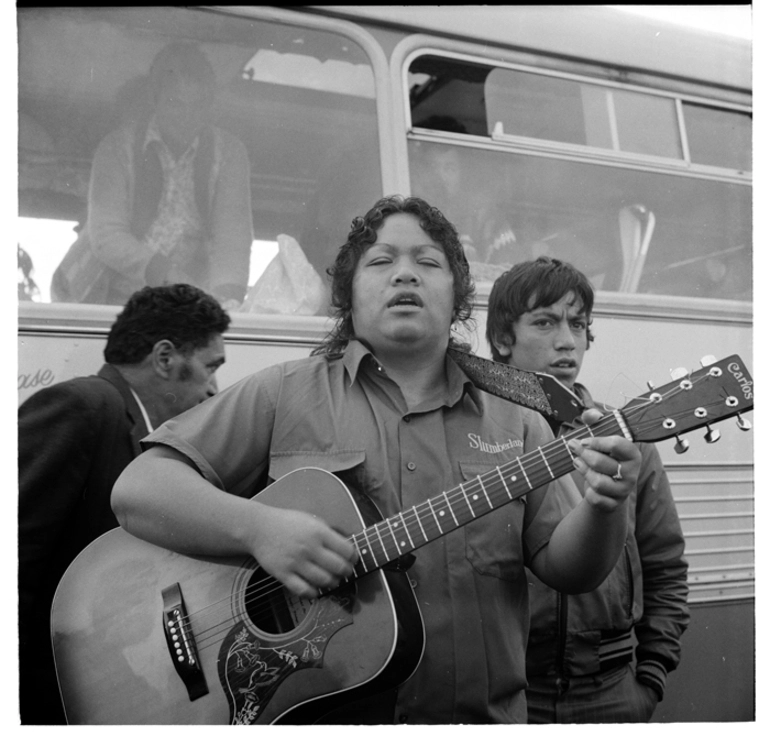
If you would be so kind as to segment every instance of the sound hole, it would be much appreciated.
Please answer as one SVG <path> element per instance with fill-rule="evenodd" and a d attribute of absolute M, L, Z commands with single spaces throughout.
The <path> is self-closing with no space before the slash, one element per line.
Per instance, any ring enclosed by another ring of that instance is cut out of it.
<path fill-rule="evenodd" d="M 270 634 L 280 634 L 293 630 L 303 621 L 313 604 L 312 600 L 300 598 L 291 594 L 286 588 L 260 568 L 257 568 L 249 579 L 244 601 L 247 614 L 254 625 L 264 632 Z"/>

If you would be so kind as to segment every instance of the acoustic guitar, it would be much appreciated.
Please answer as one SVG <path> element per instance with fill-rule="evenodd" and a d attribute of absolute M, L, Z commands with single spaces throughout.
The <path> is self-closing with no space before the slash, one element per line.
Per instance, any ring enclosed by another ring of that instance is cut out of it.
<path fill-rule="evenodd" d="M 360 554 L 353 574 L 343 585 L 312 600 L 299 599 L 262 571 L 254 559 L 185 556 L 157 547 L 116 528 L 97 539 L 76 558 L 60 582 L 52 607 L 52 633 L 56 667 L 65 711 L 69 724 L 230 724 L 313 723 L 339 706 L 394 687 L 407 679 L 420 662 L 424 640 L 422 620 L 404 568 L 411 552 L 574 469 L 567 441 L 574 437 L 622 435 L 640 442 L 656 442 L 708 425 L 721 421 L 735 415 L 742 429 L 750 426 L 741 414 L 753 408 L 753 381 L 741 360 L 734 355 L 638 397 L 590 427 L 581 426 L 538 449 L 383 520 L 372 503 L 326 471 L 310 468 L 293 471 L 258 493 L 259 502 L 318 515 L 349 536 Z"/>

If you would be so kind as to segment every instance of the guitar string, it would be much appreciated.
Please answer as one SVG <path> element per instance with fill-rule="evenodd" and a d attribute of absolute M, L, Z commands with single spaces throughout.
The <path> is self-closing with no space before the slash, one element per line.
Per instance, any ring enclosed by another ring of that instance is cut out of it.
<path fill-rule="evenodd" d="M 265 597 L 274 592 L 281 591 L 284 587 L 278 582 L 274 579 L 247 586 L 247 592 L 245 596 L 245 605 L 249 605 L 253 600 L 261 597 Z M 474 482 L 479 482 L 475 479 L 463 484 L 465 491 L 459 488 L 452 489 L 445 494 L 448 499 L 448 503 L 456 502 L 458 497 L 463 498 L 467 495 L 467 490 L 473 486 Z M 415 517 L 420 517 L 424 519 L 429 506 L 428 501 L 424 501 L 414 507 Z M 370 526 L 369 530 L 364 530 L 352 536 L 356 537 L 362 534 L 366 536 L 375 534 Z M 517 459 L 506 464 L 511 466 L 511 469 L 519 464 Z M 495 489 L 490 486 L 486 490 L 495 494 Z M 416 526 L 412 520 L 412 531 L 416 532 Z M 399 515 L 403 516 L 412 509 L 407 509 Z M 405 525 L 409 526 L 410 522 L 407 518 L 404 518 Z M 199 611 L 194 614 L 189 614 L 190 618 L 202 612 Z M 384 522 L 378 522 L 375 526 L 381 526 Z M 367 547 L 371 543 L 367 538 Z M 270 602 L 265 602 L 268 607 Z M 530 475 L 534 476 L 531 470 Z M 449 497 L 454 494 L 454 498 Z"/>
<path fill-rule="evenodd" d="M 463 488 L 452 489 L 455 495 L 467 496 L 467 489 L 477 484 L 480 489 L 484 490 L 488 493 L 499 495 L 502 501 L 505 502 L 506 500 L 504 496 L 499 492 L 504 488 L 504 484 L 502 482 L 498 487 L 495 483 L 493 487 L 491 481 L 486 487 L 481 480 L 477 478 L 463 484 L 462 483 Z M 274 592 L 282 590 L 283 586 L 273 579 L 273 580 L 261 583 L 257 586 L 247 586 L 247 588 L 251 588 L 251 590 L 245 594 L 245 598 L 253 600 L 265 595 L 265 591 L 270 592 Z M 536 487 L 548 481 L 550 473 L 541 472 L 535 473 L 531 473 L 535 481 L 532 487 Z M 363 533 L 369 543 L 369 530 L 364 530 Z M 558 456 L 566 460 L 566 457 L 571 457 L 571 455 L 565 456 L 561 451 Z M 571 459 L 566 464 L 567 472 L 569 472 L 569 468 L 571 464 Z M 430 505 L 426 502 L 417 505 L 419 506 L 425 507 Z M 423 507 L 423 516 L 426 520 L 431 517 L 427 516 Z M 541 464 L 538 462 L 534 464 L 537 468 L 542 468 Z M 418 508 L 414 506 L 415 514 L 419 516 Z M 518 460 L 508 463 L 512 465 L 518 464 Z M 379 526 L 383 526 L 385 522 L 378 522 Z M 560 475 L 565 474 L 558 470 L 556 472 Z M 530 471 L 532 471 L 533 463 L 530 463 Z M 408 519 L 404 518 L 405 523 L 408 524 Z M 557 447 L 560 443 L 558 441 L 555 444 Z M 572 432 L 569 436 L 575 436 Z M 378 538 L 382 538 L 382 535 L 378 535 Z M 387 537 L 387 532 L 385 532 L 385 537 Z M 599 425 L 593 425 L 594 428 Z M 555 443 L 549 443 L 553 446 Z M 629 410 L 630 414 L 633 410 Z M 549 454 L 553 455 L 553 451 Z M 507 488 L 505 492 L 507 496 Z M 607 424 L 612 424 L 612 421 Z M 535 457 L 537 452 L 535 451 Z M 404 515 L 406 512 L 402 512 Z M 545 448 L 549 446 L 544 446 Z"/>
<path fill-rule="evenodd" d="M 491 482 L 487 482 L 486 486 L 479 475 L 477 478 L 462 484 L 456 489 L 454 489 L 450 492 L 456 492 L 462 495 L 466 495 L 469 489 L 471 489 L 477 484 L 484 494 L 489 494 L 496 495 L 503 487 L 506 495 L 511 496 L 503 480 L 500 484 L 500 488 L 495 488 Z M 244 682 L 248 680 L 250 676 L 250 672 L 244 672 L 241 676 L 231 671 L 230 674 L 230 683 L 235 686 L 240 682 Z M 562 451 L 556 452 L 556 459 L 565 459 L 565 457 L 569 457 L 569 461 L 566 463 L 567 473 L 571 463 L 572 454 L 568 449 L 568 454 L 565 456 Z M 533 486 L 536 488 L 539 483 L 541 474 L 543 477 L 543 481 L 548 481 L 549 479 L 545 473 L 531 473 L 534 480 Z M 551 450 L 560 446 L 558 442 L 554 443 L 550 443 L 543 448 L 547 454 L 551 455 L 553 460 L 554 454 Z M 566 436 L 569 438 L 581 435 L 587 436 L 588 432 L 578 432 L 576 433 L 570 433 Z M 549 475 L 555 475 L 558 477 L 563 474 L 560 469 L 555 469 L 554 473 L 549 473 Z M 549 470 L 553 469 L 544 453 L 543 458 Z M 409 521 L 403 516 L 408 510 L 400 513 L 398 516 L 402 517 L 405 524 Z M 383 522 L 378 522 L 377 526 L 381 526 L 388 521 L 383 519 Z M 367 542 L 369 542 L 367 530 L 364 530 L 364 535 L 367 539 Z M 652 422 L 648 422 L 648 426 L 652 426 L 658 422 L 656 421 Z M 511 463 L 507 463 L 506 465 L 515 465 L 518 461 L 512 461 Z M 426 502 L 424 502 L 418 506 L 431 506 Z M 543 467 L 537 462 L 533 464 L 539 468 Z M 447 492 L 447 503 L 452 504 L 448 497 L 449 492 Z M 381 540 L 383 536 L 378 533 L 377 537 Z M 279 589 L 283 587 L 279 584 L 275 585 Z M 530 469 L 531 471 L 533 463 L 529 463 Z M 566 448 L 566 440 L 564 440 L 564 445 Z M 505 497 L 501 498 L 505 503 Z M 385 532 L 385 538 L 387 538 L 387 532 Z M 388 530 L 390 529 L 390 525 L 388 523 Z M 629 414 L 633 412 L 633 408 L 629 413 Z M 680 415 L 685 416 L 684 412 Z M 415 515 L 417 512 L 415 506 Z M 643 407 L 639 407 L 640 411 Z M 536 474 L 538 477 L 534 478 Z M 592 425 L 595 427 L 598 425 Z"/>
<path fill-rule="evenodd" d="M 270 592 L 274 592 L 282 589 L 283 586 L 273 579 L 271 581 L 267 581 L 258 585 L 260 586 L 246 586 L 251 588 L 251 591 L 245 594 L 245 597 L 251 599 L 259 598 L 261 596 L 265 595 L 265 591 Z M 479 488 L 486 491 L 487 493 L 498 494 L 503 485 L 502 483 L 499 487 L 494 487 L 490 484 L 486 486 L 484 484 L 480 479 L 474 479 L 461 485 L 463 487 L 451 490 L 457 495 L 462 495 L 463 497 L 467 495 L 467 489 L 477 483 Z M 544 473 L 532 473 L 534 479 L 535 477 L 535 483 L 533 483 L 533 487 L 540 485 L 549 480 L 549 476 Z M 643 404 L 628 410 L 630 415 L 632 413 L 639 413 L 639 411 L 644 409 L 645 404 Z M 549 448 L 549 452 L 553 448 L 554 444 L 559 447 L 560 443 L 558 441 L 555 443 L 550 443 L 543 448 Z M 363 533 L 369 544 L 369 530 L 364 530 Z M 428 502 L 423 502 L 417 506 L 429 506 Z M 542 467 L 539 461 L 533 464 L 538 468 Z M 414 507 L 415 515 L 420 515 L 416 507 Z M 508 464 L 518 464 L 518 459 Z M 571 461 L 566 464 L 567 469 L 571 466 Z M 382 522 L 378 522 L 379 526 L 384 526 L 384 521 Z M 564 457 L 563 452 L 559 452 L 559 456 Z M 533 463 L 530 463 L 530 471 L 532 471 Z M 408 525 L 408 519 L 404 518 L 404 522 Z M 425 520 L 430 518 L 423 513 Z M 574 436 L 574 433 L 570 433 L 567 437 Z M 502 500 L 504 503 L 506 499 L 501 495 Z M 602 422 L 592 426 L 595 428 Z M 558 471 L 559 475 L 563 474 L 559 469 Z M 611 418 L 613 416 L 609 414 L 607 418 Z M 537 451 L 533 451 L 536 457 Z M 387 530 L 385 533 L 385 537 L 387 537 Z M 553 451 L 549 453 L 553 456 Z M 416 527 L 412 530 L 416 532 Z M 380 534 L 377 538 L 382 538 Z M 613 422 L 609 422 L 608 424 L 613 424 Z M 404 514 L 409 510 L 401 513 Z M 585 430 L 581 430 L 582 434 Z M 447 492 L 447 496 L 451 492 Z M 540 477 L 542 474 L 542 480 Z"/>
<path fill-rule="evenodd" d="M 558 440 L 552 441 L 541 448 L 547 466 L 551 467 L 556 478 L 567 473 L 572 464 L 570 451 L 566 456 L 563 450 L 566 440 L 578 436 L 586 436 L 591 433 L 589 428 L 585 427 L 569 433 Z M 509 494 L 504 482 L 490 479 L 486 484 L 478 476 L 443 494 L 446 498 L 446 502 L 450 506 L 460 498 L 467 501 L 468 491 L 474 490 L 500 497 L 504 505 Z M 522 465 L 526 471 L 528 466 L 533 482 L 531 487 L 536 488 L 551 480 L 551 473 L 542 470 L 542 463 L 538 458 L 538 450 L 528 453 L 532 458 L 521 463 L 519 458 L 500 466 L 501 472 L 507 472 L 504 467 Z M 255 601 L 282 590 L 284 586 L 272 578 L 257 584 L 247 585 L 244 589 L 244 605 L 248 607 Z M 425 501 L 396 515 L 400 517 L 408 529 L 410 521 L 405 515 L 412 511 L 415 519 L 420 518 L 429 524 L 432 511 L 429 502 Z M 653 402 L 648 400 L 623 411 L 626 418 L 631 419 L 637 414 L 643 413 Z M 591 430 L 606 429 L 617 424 L 616 418 L 611 414 L 591 426 Z M 229 597 L 188 615 L 188 623 L 212 607 L 222 603 L 228 604 L 238 594 L 234 594 Z M 385 539 L 390 533 L 390 520 L 383 520 L 373 526 L 378 527 L 385 533 Z M 225 625 L 229 626 L 229 622 L 222 621 L 207 630 L 203 630 L 199 635 L 202 641 L 206 639 L 206 634 L 218 626 Z M 354 538 L 363 535 L 369 546 L 372 527 L 353 535 Z M 565 460 L 570 459 L 563 465 L 568 469 L 562 473 L 562 467 L 555 467 L 558 460 Z M 417 536 L 425 536 L 418 532 L 418 526 L 412 521 L 411 531 Z M 682 389 L 672 389 L 668 396 L 674 395 Z M 648 424 L 652 427 L 659 420 L 651 420 Z M 382 541 L 383 535 L 378 533 L 377 540 Z M 682 412 L 682 416 L 689 416 L 689 412 Z M 500 505 L 495 498 L 495 509 Z M 468 522 L 463 521 L 456 526 L 463 525 Z M 442 529 L 437 522 L 436 529 Z M 553 462 L 548 462 L 548 454 Z M 230 621 L 238 620 L 235 616 Z M 415 549 L 422 544 L 411 547 Z M 207 646 L 204 642 L 200 648 Z M 387 552 L 383 543 L 383 550 Z M 714 404 L 720 405 L 721 401 Z M 423 507 L 421 512 L 418 507 Z"/>

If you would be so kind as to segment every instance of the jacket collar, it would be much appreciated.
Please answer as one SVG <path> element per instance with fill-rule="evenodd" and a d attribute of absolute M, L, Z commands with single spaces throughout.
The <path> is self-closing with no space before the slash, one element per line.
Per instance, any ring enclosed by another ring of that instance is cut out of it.
<path fill-rule="evenodd" d="M 139 441 L 148 435 L 149 429 L 146 424 L 139 406 L 128 383 L 118 370 L 112 364 L 104 364 L 97 375 L 112 384 L 119 392 L 125 404 L 127 415 L 132 423 L 131 440 L 135 455 L 139 455 L 141 451 Z"/>

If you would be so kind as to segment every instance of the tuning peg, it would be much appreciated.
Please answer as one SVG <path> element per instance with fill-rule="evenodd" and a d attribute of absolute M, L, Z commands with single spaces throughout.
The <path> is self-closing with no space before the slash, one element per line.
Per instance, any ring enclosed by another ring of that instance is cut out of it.
<path fill-rule="evenodd" d="M 674 446 L 674 449 L 677 454 L 682 454 L 686 452 L 689 448 L 689 441 L 678 436 L 677 437 L 676 442 Z"/>
<path fill-rule="evenodd" d="M 655 390 L 655 386 L 652 381 L 647 381 L 646 384 L 648 388 L 650 391 L 654 391 Z"/>
<path fill-rule="evenodd" d="M 745 419 L 740 413 L 737 417 L 737 424 L 740 430 L 744 431 L 748 431 L 753 427 L 750 421 Z"/>
<path fill-rule="evenodd" d="M 671 370 L 671 376 L 673 381 L 679 380 L 683 378 L 689 374 L 686 368 L 681 367 Z"/>
<path fill-rule="evenodd" d="M 715 363 L 717 359 L 712 355 L 705 355 L 700 361 L 701 366 L 705 368 L 706 367 Z"/>
<path fill-rule="evenodd" d="M 707 431 L 704 437 L 706 442 L 711 444 L 716 442 L 720 439 L 721 435 L 720 431 L 717 429 L 713 429 L 707 424 Z"/>

